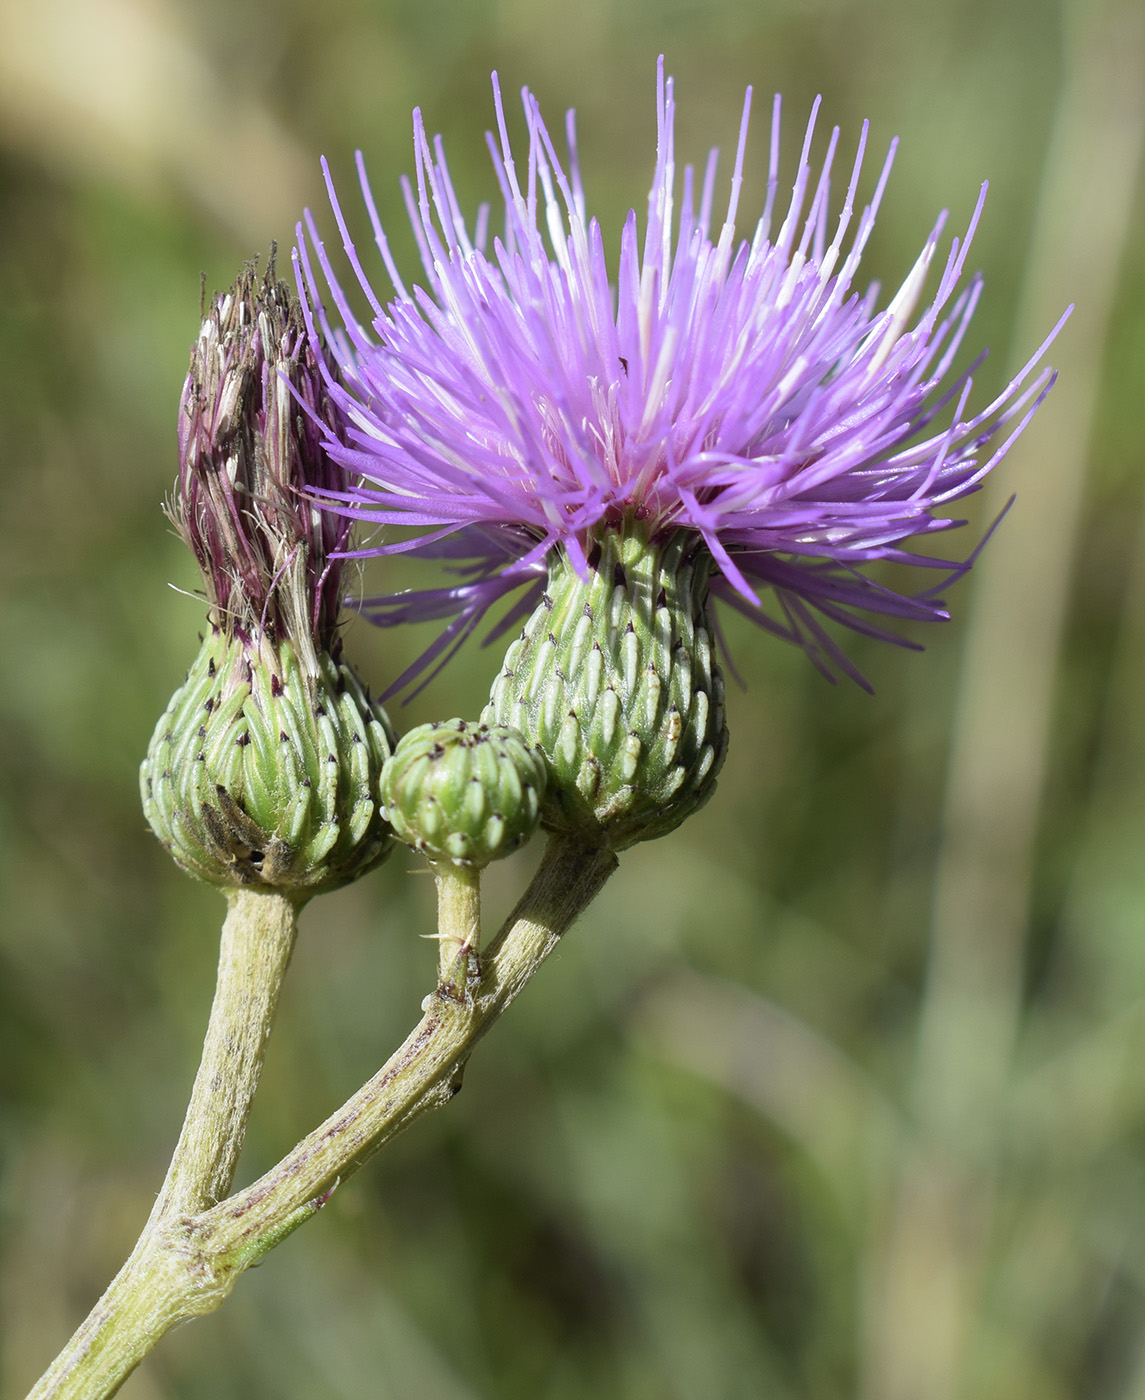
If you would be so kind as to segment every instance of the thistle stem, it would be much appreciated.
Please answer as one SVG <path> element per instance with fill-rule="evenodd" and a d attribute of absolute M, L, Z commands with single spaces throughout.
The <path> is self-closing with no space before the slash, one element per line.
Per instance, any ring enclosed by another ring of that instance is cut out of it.
<path fill-rule="evenodd" d="M 295 945 L 298 907 L 292 899 L 275 891 L 244 888 L 228 893 L 229 910 L 222 930 L 218 977 L 201 1060 L 178 1143 L 151 1217 L 154 1221 L 174 1212 L 191 1213 L 214 1205 L 230 1188 L 245 1137 L 245 1132 L 277 1007 L 279 992 Z"/>
<path fill-rule="evenodd" d="M 486 953 L 480 975 L 461 999 L 442 985 L 424 999 L 422 1019 L 384 1067 L 338 1110 L 253 1185 L 222 1202 L 198 1210 L 172 1207 L 152 1217 L 133 1255 L 71 1342 L 31 1393 L 29 1400 L 106 1400 L 172 1325 L 218 1308 L 241 1274 L 323 1206 L 337 1186 L 412 1120 L 453 1097 L 472 1048 L 517 995 L 615 869 L 616 857 L 608 850 L 586 847 L 568 836 L 552 836 L 534 880 Z M 221 1179 L 215 1168 L 192 1173 L 170 1200 L 205 1199 L 206 1182 Z M 195 1149 L 204 1164 L 214 1150 Z"/>
<path fill-rule="evenodd" d="M 471 995 L 480 978 L 479 954 L 481 921 L 480 902 L 481 869 L 458 866 L 447 860 L 433 863 L 437 887 L 438 909 L 439 974 L 438 992 L 462 1000 Z"/>
<path fill-rule="evenodd" d="M 182 1129 L 164 1182 L 146 1226 L 129 1259 L 30 1397 L 111 1395 L 161 1335 L 179 1319 L 180 1276 L 172 1250 L 190 1216 L 215 1204 L 229 1190 L 240 1154 L 281 987 L 295 942 L 298 908 L 294 900 L 278 892 L 244 888 L 228 892 L 228 912 L 222 929 L 217 982 L 202 1054 Z"/>

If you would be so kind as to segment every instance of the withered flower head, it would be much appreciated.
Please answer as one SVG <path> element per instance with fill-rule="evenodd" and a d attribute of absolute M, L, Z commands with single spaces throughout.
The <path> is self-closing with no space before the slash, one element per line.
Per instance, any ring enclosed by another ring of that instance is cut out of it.
<path fill-rule="evenodd" d="M 210 304 L 194 349 L 179 412 L 179 483 L 167 510 L 202 569 L 211 625 L 198 655 L 155 730 L 140 776 L 145 814 L 160 841 L 184 869 L 218 887 L 261 885 L 291 891 L 297 899 L 347 883 L 381 861 L 392 843 L 376 794 L 379 775 L 393 745 L 388 719 L 339 655 L 340 564 L 331 554 L 346 547 L 351 522 L 314 506 L 312 492 L 341 485 L 341 469 L 328 460 L 320 441 L 333 413 L 314 353 L 307 344 L 297 302 L 275 276 L 273 255 L 263 277 L 249 264 L 233 288 Z"/>
<path fill-rule="evenodd" d="M 194 346 L 179 408 L 179 482 L 166 509 L 200 565 L 213 626 L 244 641 L 292 642 L 307 674 L 316 674 L 316 650 L 333 650 L 342 590 L 340 561 L 330 556 L 345 547 L 351 522 L 314 505 L 311 494 L 341 487 L 341 471 L 322 449 L 323 425 L 333 431 L 334 412 L 293 291 L 276 279 L 273 252 L 263 276 L 250 263 L 231 290 L 213 300 Z"/>

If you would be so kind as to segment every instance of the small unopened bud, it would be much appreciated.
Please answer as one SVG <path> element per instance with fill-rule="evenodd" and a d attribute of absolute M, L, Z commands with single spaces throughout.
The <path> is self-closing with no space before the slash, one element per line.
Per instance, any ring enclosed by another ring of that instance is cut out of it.
<path fill-rule="evenodd" d="M 711 796 L 727 745 L 722 674 L 712 652 L 706 612 L 709 558 L 685 532 L 651 542 L 638 523 L 605 530 L 587 554 L 587 576 L 582 579 L 563 550 L 552 554 L 546 593 L 507 654 L 482 720 L 513 725 L 544 754 L 550 774 L 542 822 L 550 830 L 575 832 L 587 841 L 617 850 L 671 831 Z"/>
<path fill-rule="evenodd" d="M 516 730 L 502 725 L 471 724 L 460 719 L 419 726 L 402 737 L 381 778 L 382 809 L 399 839 L 433 860 L 479 868 L 516 850 L 535 832 L 540 819 L 540 806 L 546 780 L 545 763 Z"/>

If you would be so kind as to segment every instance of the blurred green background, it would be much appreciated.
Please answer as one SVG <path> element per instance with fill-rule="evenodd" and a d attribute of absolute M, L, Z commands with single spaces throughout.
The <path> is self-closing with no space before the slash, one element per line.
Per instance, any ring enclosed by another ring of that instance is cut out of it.
<path fill-rule="evenodd" d="M 941 206 L 963 227 L 982 177 L 993 185 L 972 259 L 988 284 L 969 342 L 994 350 L 976 382 L 983 406 L 1072 300 L 1079 308 L 1053 354 L 1062 382 L 971 514 L 978 531 L 1014 490 L 1020 499 L 922 655 L 847 639 L 878 694 L 825 684 L 800 654 L 734 620 L 727 630 L 747 688 L 730 688 L 731 755 L 715 801 L 677 834 L 625 856 L 619 875 L 473 1060 L 461 1099 L 391 1145 L 209 1318 L 172 1335 L 121 1392 L 129 1400 L 580 1400 L 842 1400 L 1145 1400 L 1145 418 L 1145 237 L 1139 171 L 1145 115 L 1145 9 L 1120 0 L 542 0 L 0 0 L 0 368 L 4 541 L 0 554 L 0 1083 L 3 1394 L 21 1396 L 102 1290 L 144 1221 L 181 1119 L 209 1003 L 222 900 L 178 874 L 143 825 L 135 776 L 152 727 L 191 658 L 202 619 L 192 567 L 158 509 L 174 473 L 176 401 L 198 320 L 200 271 L 218 289 L 273 238 L 287 248 L 301 207 L 324 207 L 316 159 L 326 152 L 348 194 L 353 148 L 364 148 L 395 246 L 411 266 L 396 177 L 411 166 L 410 107 L 442 133 L 467 207 L 496 190 L 483 146 L 494 66 L 508 91 L 529 82 L 553 125 L 576 105 L 588 197 L 614 250 L 624 210 L 643 207 L 654 158 L 654 61 L 661 50 L 678 81 L 678 160 L 732 146 L 744 85 L 758 92 L 743 210 L 759 208 L 769 94 L 785 93 L 787 173 L 814 93 L 850 144 L 869 115 L 874 151 L 904 141 L 864 271 L 895 285 Z M 432 975 L 432 885 L 401 852 L 379 874 L 308 909 L 240 1175 L 266 1167 L 367 1077 L 412 1024 Z M 473 646 L 396 720 L 478 713 L 497 657 Z M 352 624 L 346 646 L 376 687 L 399 672 L 425 642 Z M 490 874 L 489 921 L 509 908 L 534 856 L 527 852 Z M 370 573 L 366 586 L 400 587 L 413 577 L 396 564 Z"/>

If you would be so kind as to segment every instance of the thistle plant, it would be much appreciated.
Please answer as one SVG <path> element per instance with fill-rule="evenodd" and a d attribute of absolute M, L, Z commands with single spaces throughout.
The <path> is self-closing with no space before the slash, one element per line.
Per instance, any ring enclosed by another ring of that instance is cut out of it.
<path fill-rule="evenodd" d="M 311 896 L 353 880 L 384 858 L 393 842 L 377 801 L 377 781 L 393 741 L 388 719 L 340 657 L 341 549 L 349 526 L 315 510 L 309 494 L 338 482 L 337 471 L 320 446 L 317 423 L 334 419 L 295 298 L 276 278 L 273 253 L 263 278 L 249 265 L 232 289 L 214 301 L 202 323 L 179 406 L 179 477 L 166 511 L 198 561 L 208 608 L 206 635 L 191 669 L 156 728 L 141 770 L 142 807 L 156 835 L 182 869 L 225 892 L 228 902 L 215 1007 L 184 1131 L 153 1221 L 166 1211 L 212 1204 L 227 1193 L 241 1146 L 281 983 L 293 948 L 298 910 Z M 229 1062 L 236 1044 L 245 1046 L 233 1069 Z"/>
<path fill-rule="evenodd" d="M 587 213 L 571 115 L 564 163 L 527 89 L 528 173 L 521 183 L 494 77 L 497 134 L 488 139 L 505 215 L 502 235 L 489 242 L 487 210 L 470 227 L 461 211 L 441 148 L 414 113 L 416 179 L 403 186 L 426 283 L 409 291 L 396 266 L 360 159 L 362 192 L 393 298 L 384 304 L 362 267 L 331 184 L 333 215 L 373 320 L 356 319 L 309 212 L 294 256 L 302 312 L 279 285 L 249 273 L 206 319 L 182 402 L 180 487 L 169 511 L 203 568 L 209 629 L 199 658 L 157 729 L 143 771 L 144 804 L 156 834 L 184 869 L 228 892 L 231 926 L 259 928 L 254 954 L 221 981 L 203 1064 L 171 1175 L 135 1255 L 33 1395 L 109 1395 L 170 1325 L 219 1305 L 241 1273 L 311 1215 L 390 1136 L 457 1091 L 469 1055 L 635 843 L 667 834 L 711 798 L 728 745 L 717 609 L 732 607 L 803 650 L 823 673 L 867 684 L 830 629 L 837 626 L 914 647 L 888 625 L 947 618 L 941 595 L 975 557 L 943 558 L 908 543 L 959 526 L 950 505 L 975 491 L 1037 409 L 1053 380 L 1040 349 L 993 401 L 970 412 L 971 374 L 952 371 L 983 285 L 963 275 L 983 196 L 963 237 L 950 240 L 929 301 L 922 295 L 944 235 L 941 215 L 902 285 L 884 306 L 854 283 L 891 170 L 893 144 L 867 204 L 855 214 L 868 133 L 863 127 L 839 212 L 829 209 L 837 129 L 817 176 L 809 160 L 819 104 L 809 121 L 789 203 L 779 219 L 779 100 L 773 110 L 766 204 L 748 239 L 735 239 L 751 94 L 745 102 L 725 215 L 715 227 L 716 153 L 699 180 L 685 168 L 677 213 L 673 88 L 660 67 L 657 154 L 642 244 L 631 212 L 611 269 L 601 228 Z M 227 1197 L 298 906 L 379 863 L 392 831 L 431 864 L 439 884 L 438 973 L 418 1026 L 376 1075 L 257 1182 Z M 520 630 L 495 669 L 482 717 L 415 728 L 394 747 L 387 720 L 339 656 L 342 560 L 411 551 L 444 561 L 454 577 L 439 588 L 358 600 L 375 623 L 446 619 L 442 634 L 386 694 L 428 683 L 495 605 L 506 607 L 489 640 Z M 536 875 L 503 929 L 482 947 L 480 872 L 530 838 L 539 824 L 550 836 Z M 867 568 L 880 560 L 916 565 L 935 580 L 915 593 L 896 593 Z M 364 545 L 349 537 L 355 523 L 383 532 Z"/>

